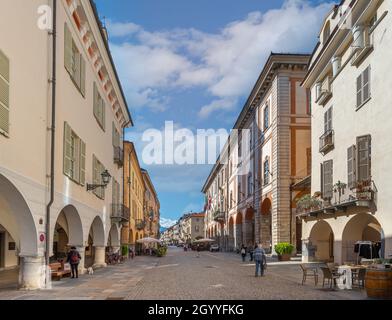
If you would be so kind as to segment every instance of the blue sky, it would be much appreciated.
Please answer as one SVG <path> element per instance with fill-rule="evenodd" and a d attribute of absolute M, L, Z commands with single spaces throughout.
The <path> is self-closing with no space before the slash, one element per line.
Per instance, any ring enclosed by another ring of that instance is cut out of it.
<path fill-rule="evenodd" d="M 314 48 L 323 18 L 332 7 L 333 1 L 287 0 L 199 0 L 195 1 L 175 0 L 95 0 L 101 17 L 105 19 L 109 32 L 110 46 L 135 123 L 135 127 L 127 131 L 126 138 L 134 142 L 139 153 L 139 160 L 144 168 L 148 170 L 157 189 L 161 204 L 162 225 L 168 226 L 186 212 L 203 210 L 204 198 L 200 191 L 212 165 L 145 165 L 141 155 L 145 145 L 142 141 L 143 131 L 153 128 L 162 130 L 166 121 L 173 121 L 176 129 L 187 128 L 194 132 L 198 129 L 231 129 L 270 52 L 310 53 Z"/>

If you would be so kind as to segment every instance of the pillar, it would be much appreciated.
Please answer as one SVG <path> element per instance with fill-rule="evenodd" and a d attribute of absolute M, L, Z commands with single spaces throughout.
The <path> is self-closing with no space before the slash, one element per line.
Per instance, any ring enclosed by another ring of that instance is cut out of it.
<path fill-rule="evenodd" d="M 86 273 L 85 262 L 85 247 L 83 246 L 76 246 L 76 248 L 79 253 L 81 257 L 81 259 L 78 268 L 78 273 L 81 275 Z"/>
<path fill-rule="evenodd" d="M 19 276 L 19 288 L 23 290 L 34 290 L 41 289 L 45 288 L 45 264 L 44 257 L 37 257 L 21 256 Z"/>
<path fill-rule="evenodd" d="M 105 251 L 106 247 L 104 246 L 95 246 L 95 258 L 93 266 L 93 268 L 103 268 L 107 266 L 106 262 L 105 261 Z"/>

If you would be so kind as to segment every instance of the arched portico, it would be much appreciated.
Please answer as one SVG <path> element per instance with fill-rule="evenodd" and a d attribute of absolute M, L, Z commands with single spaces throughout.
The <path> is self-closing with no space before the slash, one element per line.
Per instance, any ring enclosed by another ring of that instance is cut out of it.
<path fill-rule="evenodd" d="M 121 248 L 120 237 L 120 230 L 116 224 L 113 224 L 110 230 L 108 238 L 107 247 L 107 251 L 115 252 L 119 252 L 120 248 Z"/>
<path fill-rule="evenodd" d="M 249 247 L 253 247 L 255 244 L 255 226 L 254 213 L 254 209 L 249 207 L 246 211 L 245 217 L 244 232 L 244 238 L 245 245 Z"/>
<path fill-rule="evenodd" d="M 244 244 L 243 239 L 243 229 L 242 225 L 243 221 L 242 213 L 240 212 L 239 211 L 236 215 L 235 222 L 235 244 L 235 248 L 240 249 L 243 244 Z"/>
<path fill-rule="evenodd" d="M 228 239 L 228 247 L 229 251 L 233 251 L 235 247 L 234 227 L 234 221 L 233 217 L 230 217 L 229 222 Z"/>
<path fill-rule="evenodd" d="M 267 198 L 262 202 L 261 209 L 260 233 L 261 243 L 263 247 L 267 252 L 271 252 L 272 250 L 272 204 L 270 198 Z"/>
<path fill-rule="evenodd" d="M 102 220 L 99 216 L 96 216 L 91 225 L 88 238 L 88 244 L 86 248 L 85 255 L 85 267 L 87 268 L 92 266 L 94 268 L 106 267 L 105 256 L 105 249 L 106 247 L 104 226 Z"/>
<path fill-rule="evenodd" d="M 307 245 L 308 251 L 309 261 L 329 261 L 334 262 L 334 234 L 332 229 L 328 222 L 324 220 L 320 220 L 312 227 L 309 238 L 309 242 Z"/>

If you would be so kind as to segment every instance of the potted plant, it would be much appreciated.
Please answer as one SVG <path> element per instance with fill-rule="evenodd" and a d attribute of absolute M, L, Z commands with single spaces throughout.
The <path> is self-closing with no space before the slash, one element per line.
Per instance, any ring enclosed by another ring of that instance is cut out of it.
<path fill-rule="evenodd" d="M 275 252 L 277 253 L 279 261 L 290 261 L 290 259 L 294 250 L 294 246 L 292 244 L 288 243 L 277 243 L 279 244 L 275 245 Z"/>
<path fill-rule="evenodd" d="M 167 247 L 165 246 L 159 246 L 157 250 L 157 257 L 164 257 L 166 255 L 167 251 Z"/>

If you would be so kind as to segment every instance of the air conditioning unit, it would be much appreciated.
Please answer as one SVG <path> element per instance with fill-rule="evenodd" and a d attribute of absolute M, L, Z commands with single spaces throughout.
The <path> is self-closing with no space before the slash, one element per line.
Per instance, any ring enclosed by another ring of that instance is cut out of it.
<path fill-rule="evenodd" d="M 372 42 L 371 39 L 369 32 L 369 27 L 359 26 L 357 26 L 353 28 L 353 42 L 351 46 L 352 54 L 353 55 L 351 64 L 357 66 L 361 63 L 364 58 L 373 48 Z"/>

